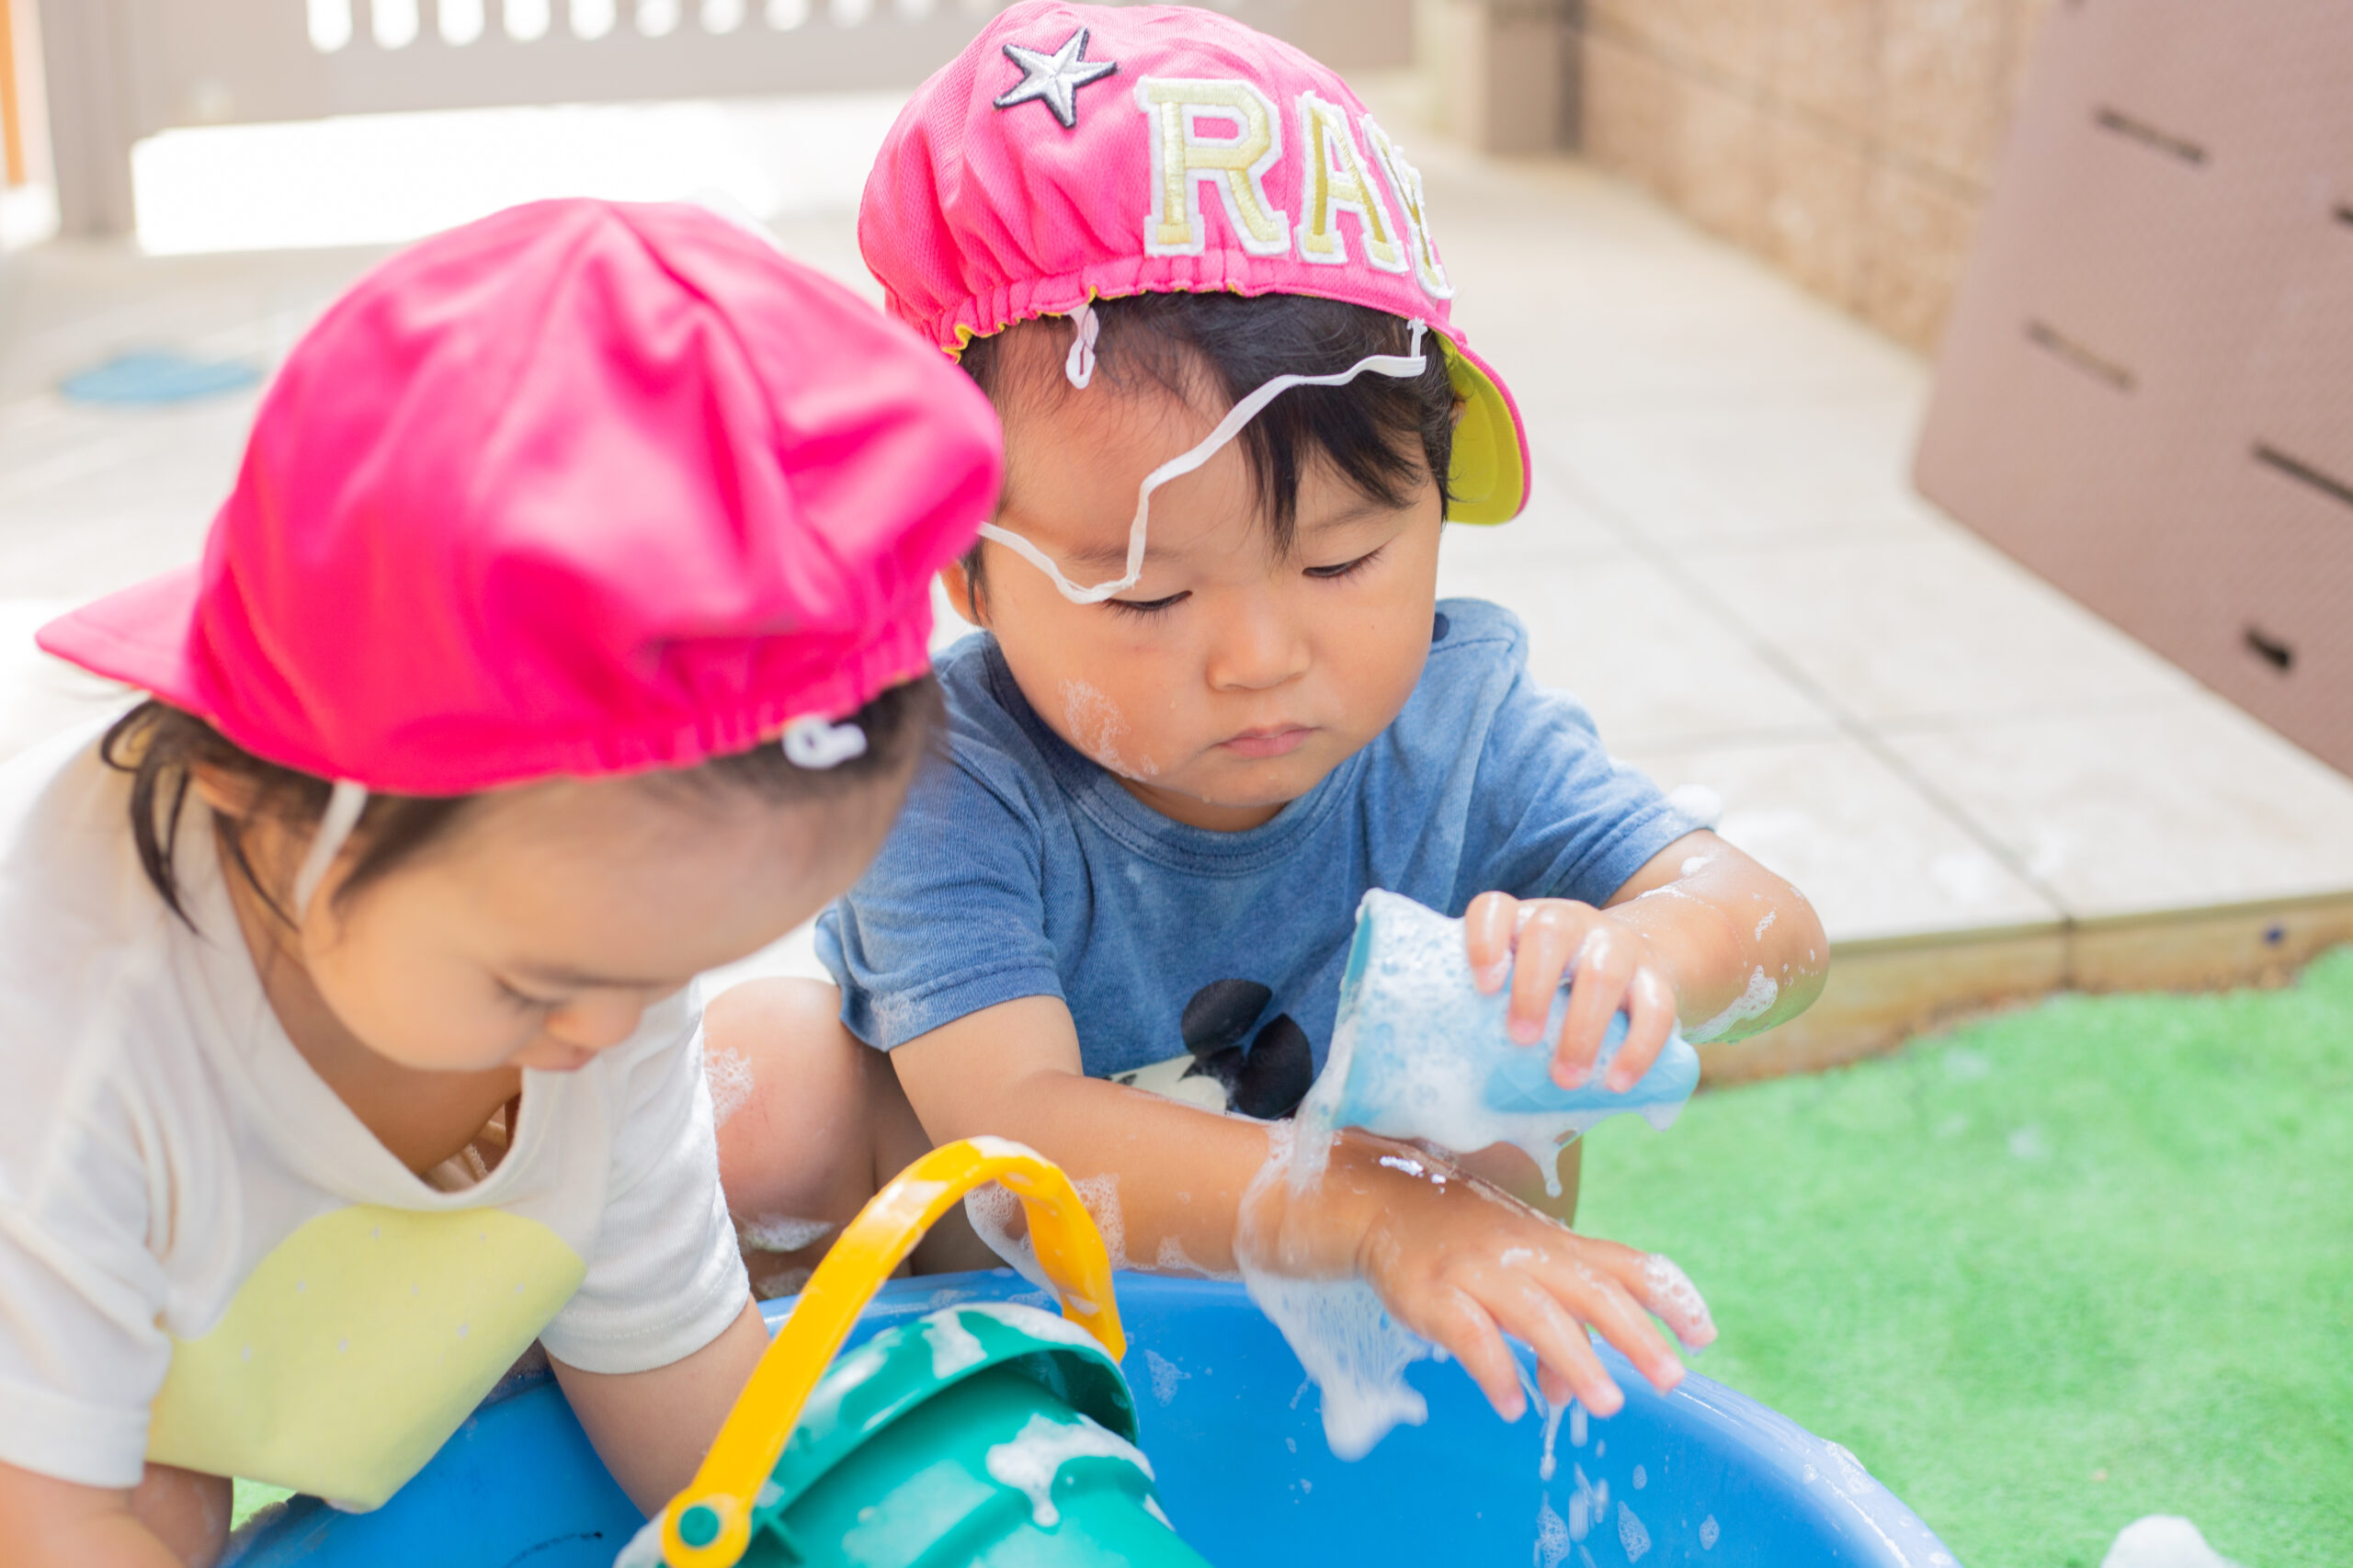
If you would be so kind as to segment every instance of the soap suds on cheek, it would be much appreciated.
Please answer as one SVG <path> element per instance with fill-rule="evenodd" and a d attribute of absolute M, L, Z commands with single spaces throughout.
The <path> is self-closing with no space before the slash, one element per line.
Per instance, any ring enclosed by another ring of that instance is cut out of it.
<path fill-rule="evenodd" d="M 1148 757 L 1128 756 L 1131 727 L 1125 715 L 1106 694 L 1082 679 L 1067 679 L 1061 684 L 1064 726 L 1078 749 L 1109 772 L 1146 782 L 1157 776 L 1159 767 Z"/>

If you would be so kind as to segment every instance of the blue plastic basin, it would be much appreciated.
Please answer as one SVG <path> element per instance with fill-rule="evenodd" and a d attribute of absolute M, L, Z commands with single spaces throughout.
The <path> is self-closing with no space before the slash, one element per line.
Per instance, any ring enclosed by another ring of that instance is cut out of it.
<path fill-rule="evenodd" d="M 1758 1404 L 1695 1373 L 1670 1395 L 1657 1396 L 1605 1346 L 1602 1352 L 1629 1398 L 1619 1416 L 1560 1427 L 1552 1479 L 1540 1480 L 1541 1422 L 1500 1423 L 1459 1367 L 1427 1361 L 1410 1373 L 1430 1405 L 1428 1424 L 1397 1430 L 1354 1465 L 1334 1459 L 1323 1439 L 1317 1398 L 1289 1347 L 1238 1286 L 1124 1275 L 1119 1294 L 1131 1347 L 1125 1367 L 1142 1415 L 1142 1441 L 1171 1518 L 1191 1545 L 1219 1568 L 1292 1568 L 1302 1563 L 1536 1564 L 1536 1568 L 1673 1563 L 1786 1568 L 1814 1564 L 1953 1566 L 1954 1559 L 1917 1517 L 1844 1450 Z M 344 1517 L 301 1498 L 251 1530 L 227 1560 L 237 1568 L 603 1568 L 642 1521 L 603 1471 L 551 1379 L 514 1383 L 473 1415 L 428 1467 L 380 1512 Z M 959 1300 L 1045 1300 L 1007 1272 L 898 1281 L 879 1295 L 854 1338 Z"/>

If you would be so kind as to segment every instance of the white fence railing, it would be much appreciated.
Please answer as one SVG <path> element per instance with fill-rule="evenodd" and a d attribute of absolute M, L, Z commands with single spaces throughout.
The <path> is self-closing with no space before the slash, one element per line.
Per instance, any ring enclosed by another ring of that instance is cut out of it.
<path fill-rule="evenodd" d="M 336 114 L 872 89 L 915 85 L 954 55 L 1003 5 L 997 0 L 41 0 L 61 214 L 67 233 L 121 233 L 132 226 L 129 150 L 137 140 L 178 126 L 311 119 Z M 1414 0 L 1220 0 L 1215 7 L 1285 37 L 1342 69 L 1404 65 L 1412 60 Z"/>

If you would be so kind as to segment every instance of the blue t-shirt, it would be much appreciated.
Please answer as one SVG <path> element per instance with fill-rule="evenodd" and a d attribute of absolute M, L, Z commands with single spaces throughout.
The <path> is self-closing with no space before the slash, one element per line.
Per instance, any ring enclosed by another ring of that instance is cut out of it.
<path fill-rule="evenodd" d="M 816 950 L 843 990 L 843 1020 L 861 1040 L 886 1051 L 988 1006 L 1038 994 L 1063 998 L 1075 1021 L 1086 1071 L 1262 1118 L 1290 1113 L 1324 1058 L 1359 899 L 1378 886 L 1457 915 L 1486 890 L 1604 903 L 1648 860 L 1699 824 L 1671 807 L 1644 775 L 1608 756 L 1582 706 L 1529 676 L 1524 629 L 1506 609 L 1467 598 L 1441 604 L 1425 671 L 1402 712 L 1383 733 L 1263 826 L 1233 834 L 1190 827 L 1154 812 L 1053 733 L 1027 703 L 992 637 L 964 639 L 938 663 L 949 719 L 949 758 L 926 768 L 876 863 L 818 925 Z"/>

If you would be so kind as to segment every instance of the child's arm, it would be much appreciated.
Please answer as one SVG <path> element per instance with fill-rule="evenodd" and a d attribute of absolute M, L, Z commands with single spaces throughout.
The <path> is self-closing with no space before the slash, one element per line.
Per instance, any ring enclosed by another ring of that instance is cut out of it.
<path fill-rule="evenodd" d="M 1520 900 L 1498 892 L 1475 899 L 1465 918 L 1469 955 L 1480 984 L 1492 994 L 1510 981 L 1512 1037 L 1528 1045 L 1537 1044 L 1561 982 L 1574 968 L 1572 995 L 1555 1051 L 1554 1078 L 1565 1087 L 1576 1087 L 1588 1076 L 1610 1018 L 1621 1009 L 1630 1015 L 1629 1030 L 1606 1083 L 1614 1091 L 1631 1087 L 1652 1064 L 1679 1015 L 1695 1040 L 1734 1039 L 1756 1033 L 1804 1011 L 1824 985 L 1829 947 L 1818 916 L 1796 888 L 1710 832 L 1685 835 L 1650 860 L 1600 908 L 1565 899 Z"/>
<path fill-rule="evenodd" d="M 8 1543 L 6 1561 L 22 1568 L 210 1568 L 229 1535 L 230 1483 L 224 1479 L 154 1466 L 136 1491 L 78 1484 L 0 1462 L 0 1540 Z"/>
<path fill-rule="evenodd" d="M 1662 1390 L 1679 1381 L 1683 1369 L 1644 1316 L 1654 1311 L 1695 1347 L 1714 1338 L 1703 1308 L 1677 1298 L 1675 1275 L 1631 1249 L 1575 1235 L 1492 1188 L 1402 1146 L 1348 1132 L 1337 1140 L 1326 1176 L 1302 1191 L 1280 1179 L 1256 1184 L 1271 1151 L 1267 1125 L 1215 1114 L 1084 1074 L 1074 1024 L 1059 998 L 1029 997 L 984 1009 L 897 1048 L 892 1059 L 927 1134 L 939 1142 L 989 1132 L 1029 1143 L 1080 1179 L 1109 1175 L 1125 1250 L 1141 1266 L 1227 1275 L 1241 1262 L 1299 1278 L 1363 1277 L 1404 1324 L 1457 1356 L 1502 1415 L 1515 1419 L 1526 1407 L 1506 1333 L 1537 1350 L 1549 1396 L 1573 1393 L 1598 1415 L 1615 1412 L 1623 1400 L 1586 1342 L 1586 1324 L 1597 1329 Z"/>
<path fill-rule="evenodd" d="M 605 1374 L 588 1372 L 551 1358 L 558 1381 L 598 1454 L 632 1502 L 649 1517 L 687 1486 L 770 1341 L 756 1304 L 747 1296 L 741 1315 L 709 1346 L 668 1366 L 636 1373 Z"/>

